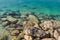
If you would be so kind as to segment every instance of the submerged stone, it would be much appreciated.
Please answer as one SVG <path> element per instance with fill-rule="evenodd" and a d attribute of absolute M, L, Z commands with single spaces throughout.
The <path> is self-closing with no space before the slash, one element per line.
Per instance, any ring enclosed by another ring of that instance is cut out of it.
<path fill-rule="evenodd" d="M 33 40 L 31 36 L 25 35 L 24 36 L 25 40 Z"/>
<path fill-rule="evenodd" d="M 16 22 L 17 20 L 17 19 L 10 16 L 7 16 L 7 20 L 11 22 Z"/>
<path fill-rule="evenodd" d="M 13 30 L 11 33 L 11 35 L 15 36 L 19 34 L 19 30 Z"/>
<path fill-rule="evenodd" d="M 4 21 L 6 22 L 2 22 L 2 26 L 7 26 L 8 25 L 8 21 Z"/>
<path fill-rule="evenodd" d="M 33 15 L 29 15 L 28 20 L 29 18 L 29 22 L 30 21 L 33 23 L 38 23 L 39 22 L 37 18 L 38 17 L 36 17 Z"/>
<path fill-rule="evenodd" d="M 24 32 L 27 36 L 28 35 L 36 37 L 42 37 L 43 35 L 44 34 L 45 34 L 43 30 L 39 28 L 35 27 L 28 27 L 26 28 L 25 28 Z"/>

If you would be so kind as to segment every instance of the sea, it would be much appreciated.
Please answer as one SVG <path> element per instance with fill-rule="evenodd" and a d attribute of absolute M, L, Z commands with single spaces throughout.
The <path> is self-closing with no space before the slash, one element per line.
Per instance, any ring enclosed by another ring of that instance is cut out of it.
<path fill-rule="evenodd" d="M 0 15 L 4 14 L 1 12 L 8 10 L 20 10 L 20 12 L 35 12 L 37 14 L 42 13 L 50 15 L 60 15 L 60 0 L 0 0 Z M 60 20 L 60 16 L 55 18 L 58 20 Z M 2 30 L 1 27 L 0 29 Z"/>

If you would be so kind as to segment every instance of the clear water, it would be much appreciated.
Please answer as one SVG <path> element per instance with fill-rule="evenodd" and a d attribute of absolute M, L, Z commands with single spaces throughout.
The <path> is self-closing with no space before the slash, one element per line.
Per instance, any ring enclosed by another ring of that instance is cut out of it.
<path fill-rule="evenodd" d="M 7 10 L 5 9 L 18 10 L 18 9 L 23 12 L 25 11 L 29 11 L 40 12 L 44 12 L 46 14 L 60 14 L 60 0 L 0 0 L 0 9 Z"/>

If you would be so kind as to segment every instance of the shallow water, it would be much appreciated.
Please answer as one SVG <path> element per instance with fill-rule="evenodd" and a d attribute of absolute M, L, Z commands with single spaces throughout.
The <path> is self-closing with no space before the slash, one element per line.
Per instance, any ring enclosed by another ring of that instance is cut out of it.
<path fill-rule="evenodd" d="M 20 10 L 22 12 L 36 12 L 34 13 L 39 14 L 41 12 L 45 13 L 43 14 L 49 14 L 47 15 L 53 14 L 60 15 L 60 0 L 0 0 L 0 12 L 4 12 L 2 11 L 9 10 Z M 57 20 L 59 18 L 58 16 Z M 0 14 L 1 15 L 3 13 Z"/>
<path fill-rule="evenodd" d="M 18 9 L 23 12 L 25 11 L 29 11 L 40 12 L 44 12 L 46 14 L 60 14 L 60 1 L 58 0 L 48 0 L 50 1 L 46 0 L 45 1 L 43 0 L 0 0 L 0 9 L 4 9 L 3 10 L 7 9 L 18 10 Z M 24 7 L 24 5 L 25 5 L 25 6 Z M 35 8 L 35 9 L 34 10 L 34 8 Z"/>
<path fill-rule="evenodd" d="M 60 15 L 60 0 L 0 0 L 0 15 L 4 14 L 3 13 L 3 11 L 8 10 L 20 10 L 22 12 L 35 12 L 37 14 L 41 13 L 42 11 L 42 13 L 50 15 L 51 14 L 56 15 L 54 14 L 59 15 Z M 2 34 L 2 33 L 4 29 L 3 30 L 1 24 L 0 27 L 0 34 Z M 60 16 L 55 18 L 58 20 L 60 20 Z"/>

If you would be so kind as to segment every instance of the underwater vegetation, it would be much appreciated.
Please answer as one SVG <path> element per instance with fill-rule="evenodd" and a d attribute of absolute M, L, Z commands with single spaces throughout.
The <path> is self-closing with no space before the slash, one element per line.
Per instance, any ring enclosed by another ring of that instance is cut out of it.
<path fill-rule="evenodd" d="M 4 16 L 0 16 L 0 24 L 2 28 L 3 31 L 2 31 L 1 30 L 2 34 L 0 34 L 0 40 L 60 40 L 60 21 L 56 21 L 55 17 L 56 17 L 60 16 L 60 15 L 47 15 L 43 13 L 41 13 L 37 15 L 33 12 L 24 12 L 23 14 L 19 12 L 21 11 L 19 10 L 15 11 L 5 11 L 3 15 Z M 5 30 L 3 30 L 3 29 L 4 29 Z"/>

